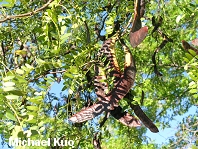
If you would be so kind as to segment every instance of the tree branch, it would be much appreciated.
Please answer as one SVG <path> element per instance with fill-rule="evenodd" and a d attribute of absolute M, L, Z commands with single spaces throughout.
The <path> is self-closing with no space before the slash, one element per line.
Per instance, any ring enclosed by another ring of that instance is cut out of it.
<path fill-rule="evenodd" d="M 164 47 L 165 47 L 165 46 L 168 42 L 172 42 L 174 41 L 170 38 L 160 30 L 159 29 L 157 30 L 159 34 L 160 34 L 163 39 L 162 43 L 160 44 L 158 48 L 154 51 L 154 54 L 152 56 L 152 61 L 154 65 L 154 73 L 158 76 L 162 76 L 162 75 L 157 68 L 156 57 L 156 55 L 159 51 L 160 50 Z"/>
<path fill-rule="evenodd" d="M 49 0 L 48 2 L 41 7 L 37 9 L 34 11 L 22 14 L 9 16 L 9 15 L 4 18 L 5 19 L 0 20 L 0 23 L 4 22 L 8 20 L 19 18 L 28 17 L 26 16 L 31 16 L 38 13 L 44 9 L 49 6 L 49 4 L 54 0 Z"/>

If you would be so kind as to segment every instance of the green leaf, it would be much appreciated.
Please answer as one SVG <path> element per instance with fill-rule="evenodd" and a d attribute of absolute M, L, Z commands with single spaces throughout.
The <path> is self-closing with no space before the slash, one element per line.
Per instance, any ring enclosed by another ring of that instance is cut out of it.
<path fill-rule="evenodd" d="M 14 76 L 8 76 L 4 78 L 3 77 L 3 81 L 9 81 L 13 79 L 14 78 L 16 77 Z"/>
<path fill-rule="evenodd" d="M 75 24 L 72 24 L 72 28 L 74 29 L 78 27 L 79 25 L 77 23 L 73 23 Z"/>
<path fill-rule="evenodd" d="M 5 96 L 0 94 L 0 101 L 5 99 Z"/>
<path fill-rule="evenodd" d="M 182 17 L 182 15 L 178 15 L 176 19 L 176 20 L 177 25 Z"/>
<path fill-rule="evenodd" d="M 24 136 L 24 135 L 23 131 L 19 131 L 17 136 L 20 138 L 23 138 Z"/>
<path fill-rule="evenodd" d="M 19 83 L 24 84 L 22 83 L 27 83 L 29 81 L 25 80 L 25 78 L 21 76 L 17 76 L 17 79 Z"/>
<path fill-rule="evenodd" d="M 27 55 L 27 51 L 23 50 L 16 50 L 15 53 L 15 55 L 19 55 L 23 56 L 23 57 Z"/>
<path fill-rule="evenodd" d="M 195 88 L 197 86 L 194 81 L 193 81 L 189 83 L 189 88 Z"/>
<path fill-rule="evenodd" d="M 29 115 L 28 120 L 27 118 L 26 122 L 31 123 L 36 123 L 37 122 L 35 118 L 34 120 L 34 115 Z"/>
<path fill-rule="evenodd" d="M 61 35 L 64 35 L 66 30 L 66 26 L 61 26 Z"/>
<path fill-rule="evenodd" d="M 22 131 L 22 130 L 21 126 L 15 125 L 13 130 L 12 133 L 12 137 L 14 138 L 18 138 L 18 133 Z"/>
<path fill-rule="evenodd" d="M 6 95 L 5 97 L 10 100 L 15 99 L 16 101 L 19 97 L 20 96 L 14 95 Z"/>
<path fill-rule="evenodd" d="M 193 94 L 196 93 L 198 93 L 198 89 L 191 89 L 189 92 Z"/>
<path fill-rule="evenodd" d="M 196 99 L 198 99 L 198 94 L 193 94 L 192 96 Z M 198 102 L 196 103 L 197 105 L 198 103 Z"/>
<path fill-rule="evenodd" d="M 193 50 L 190 49 L 188 50 L 189 52 L 192 56 L 196 56 L 196 52 Z"/>
<path fill-rule="evenodd" d="M 183 57 L 184 61 L 188 63 L 189 61 L 190 60 L 185 57 Z"/>
<path fill-rule="evenodd" d="M 34 111 L 38 111 L 40 109 L 36 106 L 27 106 L 27 109 L 30 110 Z"/>
<path fill-rule="evenodd" d="M 7 87 L 11 87 L 16 85 L 15 84 L 14 82 L 5 82 L 4 81 L 3 86 Z"/>
<path fill-rule="evenodd" d="M 45 61 L 41 59 L 35 59 L 39 66 L 40 65 L 41 65 L 45 63 Z"/>
<path fill-rule="evenodd" d="M 21 74 L 21 75 L 24 74 L 24 70 L 17 68 L 16 73 Z"/>
<path fill-rule="evenodd" d="M 32 70 L 33 69 L 35 68 L 30 65 L 26 63 L 25 64 L 25 65 L 27 68 Z"/>
<path fill-rule="evenodd" d="M 113 27 L 112 26 L 108 26 L 107 28 L 106 26 L 106 30 L 107 34 L 109 34 L 113 32 Z"/>
<path fill-rule="evenodd" d="M 64 74 L 65 77 L 68 77 L 72 79 L 73 78 L 75 77 L 71 74 L 66 72 Z"/>
<path fill-rule="evenodd" d="M 3 87 L 3 89 L 5 92 L 12 91 L 16 89 L 15 87 Z"/>
<path fill-rule="evenodd" d="M 17 120 L 14 115 L 11 111 L 7 111 L 5 115 L 8 119 L 15 121 L 17 121 Z"/>
<path fill-rule="evenodd" d="M 41 96 L 39 96 L 29 99 L 30 102 L 37 104 L 41 103 L 43 99 L 42 98 Z"/>
<path fill-rule="evenodd" d="M 60 41 L 61 45 L 63 43 L 68 39 L 69 39 L 69 38 L 71 35 L 71 33 L 65 33 L 65 34 L 61 36 L 61 43 Z"/>
<path fill-rule="evenodd" d="M 189 53 L 185 53 L 185 54 L 189 61 L 192 60 L 193 56 L 190 54 Z"/>
<path fill-rule="evenodd" d="M 37 130 L 31 130 L 31 136 L 34 136 L 39 134 Z"/>
<path fill-rule="evenodd" d="M 3 6 L 6 7 L 13 7 L 16 1 L 14 0 L 7 0 L 1 3 L 2 8 Z"/>
<path fill-rule="evenodd" d="M 60 90 L 63 91 L 64 91 L 69 87 L 67 85 L 63 86 L 64 87 Z"/>
<path fill-rule="evenodd" d="M 22 91 L 18 90 L 14 89 L 16 90 L 13 90 L 9 91 L 9 93 L 14 95 L 23 96 L 24 94 Z"/>
<path fill-rule="evenodd" d="M 184 68 L 184 70 L 188 70 L 188 65 L 185 65 Z"/>

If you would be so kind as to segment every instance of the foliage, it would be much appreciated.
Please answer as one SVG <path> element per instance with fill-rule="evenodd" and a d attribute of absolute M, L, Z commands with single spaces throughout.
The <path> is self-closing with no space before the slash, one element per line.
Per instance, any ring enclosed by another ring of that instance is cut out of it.
<path fill-rule="evenodd" d="M 186 53 L 186 57 L 184 57 L 184 61 L 185 59 L 187 63 L 185 66 L 185 68 L 188 72 L 188 76 L 189 75 L 192 81 L 189 84 L 189 91 L 196 100 L 198 97 L 197 91 L 198 85 L 198 81 L 197 83 L 198 78 L 198 74 L 197 67 L 198 67 L 197 58 L 198 57 L 194 51 L 193 50 L 189 50 L 189 53 Z"/>
<path fill-rule="evenodd" d="M 181 123 L 180 123 L 178 127 L 178 131 L 175 134 L 176 138 L 173 138 L 169 139 L 170 145 L 168 145 L 168 148 L 189 148 L 191 147 L 196 149 L 197 143 L 197 132 L 198 134 L 197 127 L 197 116 L 189 115 L 189 116 L 183 119 Z"/>
<path fill-rule="evenodd" d="M 96 98 L 94 92 L 94 88 L 89 82 L 86 75 L 89 70 L 91 73 L 91 77 L 94 77 L 94 65 L 97 61 L 95 56 L 102 43 L 98 41 L 95 29 L 96 23 L 99 28 L 103 27 L 101 32 L 104 34 L 111 33 L 114 26 L 114 21 L 119 20 L 121 25 L 122 30 L 124 30 L 133 14 L 134 10 L 133 1 L 116 1 L 108 2 L 107 0 L 101 1 L 62 1 L 54 0 L 44 7 L 49 2 L 36 0 L 32 1 L 14 1 L 6 0 L 0 2 L 0 19 L 1 24 L 0 33 L 0 40 L 1 44 L 0 51 L 0 94 L 0 133 L 6 143 L 10 137 L 14 138 L 19 137 L 23 140 L 28 138 L 39 140 L 47 140 L 47 138 L 59 138 L 63 137 L 67 140 L 75 140 L 74 146 L 82 148 L 93 148 L 92 142 L 94 131 L 101 131 L 101 136 L 102 148 L 158 148 L 155 142 L 150 142 L 149 136 L 145 137 L 146 129 L 144 126 L 137 129 L 130 129 L 124 126 L 111 117 L 108 120 L 102 128 L 98 128 L 98 120 L 102 119 L 101 117 L 79 125 L 73 125 L 67 121 L 70 116 L 81 109 L 88 101 L 95 102 Z M 187 112 L 190 107 L 197 105 L 198 91 L 198 74 L 197 67 L 198 65 L 197 56 L 194 52 L 189 56 L 183 49 L 181 45 L 181 40 L 191 41 L 197 37 L 198 15 L 198 1 L 182 0 L 172 0 L 168 1 L 150 1 L 146 3 L 146 11 L 142 23 L 149 27 L 149 31 L 148 35 L 141 45 L 134 49 L 131 48 L 136 61 L 137 72 L 136 83 L 133 89 L 135 97 L 134 100 L 141 104 L 142 89 L 145 93 L 142 107 L 149 118 L 153 120 L 161 129 L 169 127 L 169 123 L 176 115 L 182 115 Z M 174 139 L 170 140 L 169 146 L 173 147 L 177 146 L 183 148 L 187 142 L 178 139 L 191 131 L 190 135 L 196 141 L 190 143 L 196 147 L 197 134 L 192 133 L 197 129 L 197 122 L 196 113 L 192 113 L 190 117 L 185 118 L 178 127 L 178 131 Z M 152 55 L 163 39 L 157 32 L 151 33 L 153 28 L 151 19 L 154 15 L 157 18 L 162 17 L 163 21 L 160 29 L 168 35 L 174 41 L 166 44 L 164 48 L 157 53 L 157 64 L 159 71 L 164 75 L 160 77 L 155 75 L 152 60 Z M 123 66 L 123 51 L 120 51 L 119 45 L 116 45 L 116 55 L 119 61 L 120 66 Z M 59 90 L 60 96 L 52 93 L 50 89 L 55 82 L 59 83 L 63 81 L 63 86 L 59 84 Z M 121 104 L 131 113 L 133 112 L 125 102 L 121 100 Z M 128 36 L 129 28 L 124 38 L 129 46 L 129 41 Z M 23 16 L 13 18 L 9 17 L 22 14 L 28 14 Z M 111 11 L 107 10 L 115 3 Z M 43 8 L 39 11 L 35 11 L 41 8 Z M 192 126 L 192 129 L 186 129 Z M 168 114 L 171 109 L 172 113 Z"/>

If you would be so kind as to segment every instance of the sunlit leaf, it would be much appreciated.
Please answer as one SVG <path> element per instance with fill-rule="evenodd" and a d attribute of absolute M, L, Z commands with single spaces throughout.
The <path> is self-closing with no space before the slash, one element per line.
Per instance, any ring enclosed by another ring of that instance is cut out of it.
<path fill-rule="evenodd" d="M 3 89 L 5 92 L 10 91 L 12 91 L 16 89 L 16 88 L 12 86 L 10 87 L 3 87 Z"/>
<path fill-rule="evenodd" d="M 36 106 L 27 106 L 27 109 L 34 111 L 37 111 L 39 108 Z"/>
<path fill-rule="evenodd" d="M 4 96 L 8 99 L 11 99 L 9 100 L 14 99 L 16 100 L 20 97 L 18 95 L 8 95 Z"/>
<path fill-rule="evenodd" d="M 177 25 L 182 17 L 182 15 L 178 15 L 176 19 L 176 20 Z"/>
<path fill-rule="evenodd" d="M 3 81 L 7 81 L 11 80 L 16 76 L 8 76 L 4 78 L 3 77 Z"/>
<path fill-rule="evenodd" d="M 15 83 L 13 82 L 5 82 L 2 84 L 6 87 L 10 87 L 15 86 Z"/>
<path fill-rule="evenodd" d="M 17 69 L 16 72 L 17 73 L 22 75 L 23 73 L 24 75 L 24 71 L 21 69 Z"/>
<path fill-rule="evenodd" d="M 196 52 L 195 51 L 190 49 L 189 51 L 192 56 L 195 56 L 196 54 Z"/>
<path fill-rule="evenodd" d="M 16 50 L 15 53 L 17 55 L 26 56 L 27 55 L 27 51 L 23 50 Z"/>
<path fill-rule="evenodd" d="M 194 57 L 190 54 L 188 53 L 187 53 L 185 53 L 185 54 L 189 61 Z"/>
<path fill-rule="evenodd" d="M 189 88 L 195 88 L 196 87 L 196 83 L 193 81 L 189 83 Z"/>
<path fill-rule="evenodd" d="M 65 42 L 71 35 L 71 33 L 66 33 L 62 36 L 61 37 L 61 44 Z"/>
<path fill-rule="evenodd" d="M 6 0 L 0 4 L 3 6 L 6 7 L 13 7 L 16 1 L 17 0 Z"/>
<path fill-rule="evenodd" d="M 192 89 L 188 92 L 193 93 L 198 93 L 198 89 Z"/>
<path fill-rule="evenodd" d="M 14 115 L 11 111 L 7 111 L 5 115 L 8 119 L 15 121 L 17 121 L 17 120 Z"/>
<path fill-rule="evenodd" d="M 26 63 L 25 66 L 29 69 L 34 69 L 34 67 Z"/>

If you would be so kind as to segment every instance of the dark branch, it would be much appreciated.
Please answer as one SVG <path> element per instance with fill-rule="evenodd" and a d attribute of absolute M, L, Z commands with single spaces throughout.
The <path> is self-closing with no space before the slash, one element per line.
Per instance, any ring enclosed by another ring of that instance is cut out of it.
<path fill-rule="evenodd" d="M 152 61 L 154 65 L 154 73 L 158 76 L 162 76 L 162 74 L 158 71 L 157 66 L 156 59 L 156 55 L 159 51 L 160 50 L 169 42 L 173 42 L 174 41 L 170 38 L 168 36 L 158 29 L 158 31 L 163 39 L 162 43 L 160 44 L 158 48 L 154 51 L 154 53 L 152 57 Z"/>

